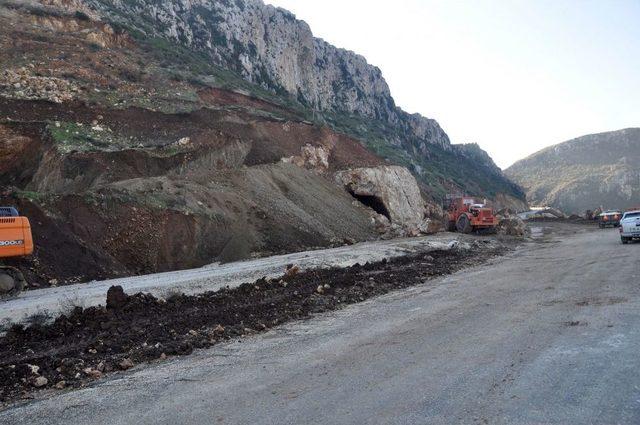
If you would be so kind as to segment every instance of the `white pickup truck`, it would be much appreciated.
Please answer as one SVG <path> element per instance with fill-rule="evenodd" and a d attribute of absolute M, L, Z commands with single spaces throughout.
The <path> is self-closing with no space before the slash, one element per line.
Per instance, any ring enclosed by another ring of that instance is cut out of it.
<path fill-rule="evenodd" d="M 626 211 L 620 221 L 620 234 L 622 243 L 625 244 L 634 239 L 640 239 L 640 210 Z"/>

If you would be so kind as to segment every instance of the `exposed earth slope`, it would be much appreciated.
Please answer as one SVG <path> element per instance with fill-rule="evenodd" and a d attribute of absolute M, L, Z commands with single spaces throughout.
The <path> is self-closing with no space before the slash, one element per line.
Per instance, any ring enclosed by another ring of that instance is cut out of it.
<path fill-rule="evenodd" d="M 314 39 L 306 26 L 287 12 L 252 1 L 190 2 L 179 15 L 170 12 L 177 2 L 46 0 L 41 1 L 4 1 L 0 6 L 0 182 L 3 203 L 15 204 L 32 219 L 37 250 L 32 260 L 18 262 L 34 284 L 43 285 L 194 267 L 209 263 L 377 238 L 393 216 L 369 201 L 355 198 L 335 181 L 334 175 L 341 171 L 371 167 L 402 177 L 395 184 L 415 184 L 410 174 L 395 173 L 388 163 L 408 166 L 418 179 L 423 196 L 435 203 L 446 190 L 464 191 L 519 204 L 523 196 L 518 187 L 505 178 L 488 156 L 475 145 L 453 146 L 435 121 L 409 116 L 396 107 L 379 72 L 362 58 Z M 283 45 L 313 47 L 314 61 L 305 62 L 291 52 L 277 53 Z M 410 218 L 414 224 L 438 210 L 427 207 Z M 255 58 L 245 56 L 252 44 L 256 46 Z M 319 83 L 329 79 L 332 92 Z"/>
<path fill-rule="evenodd" d="M 306 23 L 297 19 L 288 11 L 265 4 L 260 0 L 209 1 L 201 0 L 186 2 L 136 0 L 126 1 L 94 0 L 42 0 L 58 7 L 30 8 L 40 14 L 57 13 L 84 17 L 107 24 L 114 35 L 107 38 L 125 39 L 151 53 L 169 73 L 171 77 L 193 84 L 236 90 L 256 98 L 267 99 L 293 111 L 307 120 L 357 138 L 379 155 L 409 168 L 419 177 L 429 195 L 440 200 L 443 194 L 457 189 L 493 198 L 499 192 L 521 200 L 525 197 L 516 185 L 512 184 L 477 146 L 451 144 L 447 135 L 435 120 L 407 113 L 396 106 L 380 70 L 355 53 L 337 48 L 315 37 Z M 144 82 L 147 76 L 159 70 L 145 61 L 131 61 L 123 75 Z M 85 33 L 89 43 L 103 47 L 105 36 L 90 31 Z M 54 23 L 56 30 L 66 26 Z"/>
<path fill-rule="evenodd" d="M 584 136 L 547 148 L 516 163 L 506 170 L 506 174 L 526 189 L 528 201 L 534 204 L 554 206 L 568 213 L 582 213 L 587 210 L 601 207 L 605 209 L 618 208 L 629 208 L 637 205 L 640 198 L 640 128 L 631 128 L 622 130 Z"/>

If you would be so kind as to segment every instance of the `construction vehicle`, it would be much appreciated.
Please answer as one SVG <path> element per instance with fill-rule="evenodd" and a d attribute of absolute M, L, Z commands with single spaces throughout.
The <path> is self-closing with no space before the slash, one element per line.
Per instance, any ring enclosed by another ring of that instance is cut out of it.
<path fill-rule="evenodd" d="M 448 195 L 445 199 L 445 208 L 447 212 L 448 226 L 448 231 L 456 231 L 460 233 L 483 232 L 490 233 L 495 231 L 499 221 L 496 217 L 492 208 L 488 207 L 486 201 L 481 203 L 477 202 L 475 198 L 467 196 L 462 196 Z"/>
<path fill-rule="evenodd" d="M 609 225 L 615 228 L 619 227 L 620 223 L 623 213 L 618 210 L 608 210 L 598 215 L 598 223 L 600 228 L 605 228 Z"/>
<path fill-rule="evenodd" d="M 0 259 L 22 257 L 32 254 L 34 247 L 31 229 L 28 218 L 20 216 L 17 210 L 13 207 L 0 207 Z M 19 294 L 25 286 L 25 279 L 23 273 L 17 268 L 0 264 L 0 298 L 10 298 Z"/>

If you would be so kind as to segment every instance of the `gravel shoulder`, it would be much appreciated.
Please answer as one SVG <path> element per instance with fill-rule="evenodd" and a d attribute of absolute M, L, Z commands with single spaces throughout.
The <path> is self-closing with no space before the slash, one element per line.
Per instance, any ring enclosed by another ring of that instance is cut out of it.
<path fill-rule="evenodd" d="M 0 330 L 6 330 L 14 323 L 27 323 L 34 317 L 53 317 L 70 311 L 75 307 L 88 307 L 104 304 L 107 290 L 112 286 L 122 286 L 127 293 L 146 292 L 158 297 L 166 297 L 173 293 L 184 293 L 190 295 L 218 290 L 227 287 L 236 287 L 246 282 L 252 282 L 262 277 L 273 278 L 282 275 L 287 265 L 295 264 L 305 270 L 318 268 L 347 267 L 357 263 L 374 262 L 410 254 L 442 249 L 483 239 L 482 237 L 443 233 L 435 235 L 416 238 L 366 242 L 342 247 L 301 252 L 223 264 L 214 264 L 195 269 L 139 276 L 27 291 L 15 299 L 2 302 L 0 312 Z"/>
<path fill-rule="evenodd" d="M 388 292 L 422 284 L 436 277 L 478 264 L 503 253 L 508 249 L 491 239 L 472 241 L 469 247 L 460 244 L 455 248 L 437 250 L 343 268 L 313 269 L 301 273 L 299 266 L 291 265 L 283 276 L 273 279 L 261 278 L 254 282 L 197 295 L 174 294 L 166 299 L 143 293 L 127 295 L 120 285 L 107 290 L 106 305 L 86 308 L 77 307 L 68 313 L 55 318 L 51 323 L 12 326 L 0 340 L 0 403 L 33 397 L 34 392 L 50 388 L 79 388 L 111 372 L 129 369 L 142 362 L 163 361 L 170 356 L 191 354 L 196 348 L 207 348 L 226 340 L 253 335 L 288 322 L 309 317 L 314 314 L 336 310 Z"/>

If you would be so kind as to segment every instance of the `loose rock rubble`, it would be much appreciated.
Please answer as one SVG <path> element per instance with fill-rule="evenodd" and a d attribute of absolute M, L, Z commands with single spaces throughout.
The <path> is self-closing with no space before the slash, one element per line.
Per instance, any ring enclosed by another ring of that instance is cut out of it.
<path fill-rule="evenodd" d="M 45 100 L 56 103 L 66 102 L 74 99 L 79 90 L 75 84 L 66 80 L 54 77 L 49 77 L 33 75 L 31 69 L 24 67 L 17 70 L 6 70 L 0 74 L 0 95 L 11 98 L 29 100 Z"/>
<path fill-rule="evenodd" d="M 329 162 L 330 150 L 322 146 L 315 146 L 307 144 L 301 148 L 301 153 L 297 156 L 287 157 L 282 159 L 282 162 L 287 163 L 291 163 L 301 168 L 309 169 L 319 173 L 323 173 L 327 171 L 329 167 Z"/>
<path fill-rule="evenodd" d="M 525 237 L 528 233 L 528 228 L 522 219 L 512 216 L 513 217 L 505 218 L 501 219 L 498 225 L 497 232 L 499 234 L 510 236 Z"/>

